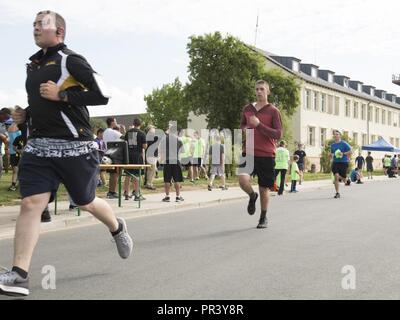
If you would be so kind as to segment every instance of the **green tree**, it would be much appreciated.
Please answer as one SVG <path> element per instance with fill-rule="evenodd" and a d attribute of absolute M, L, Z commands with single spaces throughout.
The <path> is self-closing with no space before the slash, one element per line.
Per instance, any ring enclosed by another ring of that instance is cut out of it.
<path fill-rule="evenodd" d="M 211 34 L 207 34 L 203 36 L 192 36 L 187 47 L 190 60 L 189 68 L 189 76 L 188 95 L 192 103 L 193 111 L 197 114 L 206 114 L 209 129 L 210 128 L 225 128 L 234 129 L 239 127 L 241 108 L 254 97 L 254 82 L 261 77 L 263 70 L 263 60 L 255 52 L 251 50 L 237 38 L 230 36 L 223 38 L 219 32 Z"/>
<path fill-rule="evenodd" d="M 331 149 L 331 145 L 335 142 L 334 138 L 330 138 L 332 139 L 327 140 L 323 149 L 320 157 L 320 161 L 321 171 L 324 173 L 330 173 L 331 171 L 331 161 L 330 157 Z M 342 135 L 342 140 L 347 142 L 352 147 L 353 155 L 359 147 L 355 141 L 349 137 L 347 133 L 343 134 Z M 353 166 L 353 161 L 349 161 L 349 170 L 351 170 Z"/>
<path fill-rule="evenodd" d="M 297 79 L 293 76 L 289 75 L 285 75 L 282 70 L 275 68 L 267 70 L 262 76 L 262 79 L 266 80 L 270 85 L 271 93 L 268 98 L 270 102 L 279 107 L 282 112 L 290 119 L 296 109 L 300 104 L 300 85 Z"/>
<path fill-rule="evenodd" d="M 96 134 L 96 133 L 99 128 L 103 128 L 103 129 L 107 128 L 107 125 L 105 121 L 101 119 L 94 118 L 90 118 L 90 123 L 93 133 Z"/>
<path fill-rule="evenodd" d="M 189 69 L 189 79 L 190 83 L 187 88 L 187 95 L 191 102 L 192 107 L 195 114 L 206 114 L 209 128 L 227 128 L 232 130 L 239 127 L 242 107 L 255 99 L 254 85 L 257 80 L 264 79 L 268 81 L 272 89 L 270 101 L 276 104 L 289 118 L 299 104 L 299 86 L 294 77 L 286 76 L 278 69 L 265 71 L 265 58 L 257 51 L 251 48 L 233 36 L 224 37 L 218 32 L 201 36 L 191 36 L 187 47 L 190 60 Z"/>
<path fill-rule="evenodd" d="M 154 89 L 151 94 L 145 96 L 144 99 L 147 104 L 147 111 L 146 122 L 152 124 L 160 129 L 165 129 L 170 121 L 177 121 L 178 128 L 187 128 L 187 121 L 190 108 L 186 96 L 186 90 L 178 78 L 176 78 L 173 83 L 164 85 L 159 89 Z"/>

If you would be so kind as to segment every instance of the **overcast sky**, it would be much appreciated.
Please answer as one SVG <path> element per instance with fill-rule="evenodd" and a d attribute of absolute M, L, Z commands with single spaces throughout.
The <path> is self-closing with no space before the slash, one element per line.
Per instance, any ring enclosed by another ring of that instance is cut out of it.
<path fill-rule="evenodd" d="M 67 20 L 67 33 L 66 44 L 73 50 L 85 56 L 96 71 L 104 76 L 113 93 L 109 106 L 90 107 L 91 115 L 112 115 L 145 112 L 144 95 L 179 76 L 182 81 L 186 81 L 188 60 L 186 49 L 189 36 L 218 31 L 231 34 L 250 44 L 254 44 L 256 19 L 259 12 L 259 26 L 257 44 L 259 48 L 280 55 L 294 56 L 306 63 L 314 63 L 324 69 L 328 69 L 400 96 L 400 88 L 391 83 L 392 73 L 400 73 L 400 30 L 399 23 L 400 1 L 390 0 L 323 0 L 279 0 L 236 0 L 134 0 L 130 1 L 80 0 L 59 1 L 37 0 L 0 0 L 0 31 L 1 47 L 0 72 L 0 106 L 26 105 L 25 82 L 25 64 L 30 56 L 39 49 L 34 44 L 32 33 L 32 23 L 38 11 L 49 9 L 60 13 Z"/>

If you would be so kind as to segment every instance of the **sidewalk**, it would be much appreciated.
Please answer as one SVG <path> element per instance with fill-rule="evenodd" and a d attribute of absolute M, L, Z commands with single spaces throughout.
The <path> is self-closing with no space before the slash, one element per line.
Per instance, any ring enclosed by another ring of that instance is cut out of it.
<path fill-rule="evenodd" d="M 219 189 L 215 189 L 211 192 L 207 190 L 186 191 L 182 188 L 182 195 L 186 201 L 179 203 L 175 203 L 175 193 L 171 191 L 171 203 L 165 203 L 161 201 L 165 195 L 164 193 L 152 194 L 145 195 L 146 200 L 142 201 L 140 210 L 137 203 L 132 200 L 127 201 L 122 200 L 122 207 L 118 208 L 118 200 L 106 200 L 112 207 L 117 216 L 127 219 L 137 218 L 197 208 L 210 206 L 214 206 L 218 204 L 234 202 L 240 202 L 245 211 L 247 195 L 242 192 L 239 187 L 232 187 L 225 191 Z M 54 231 L 100 223 L 91 214 L 81 211 L 81 215 L 77 217 L 77 211 L 68 211 L 69 202 L 65 201 L 58 201 L 57 215 L 52 214 L 52 223 L 41 223 L 42 232 Z M 20 206 L 2 206 L 0 209 L 0 239 L 13 238 L 14 234 L 15 222 L 19 212 Z M 317 189 L 328 188 L 332 188 L 332 180 L 306 181 L 297 189 L 300 191 L 296 196 L 301 196 L 301 193 Z M 364 180 L 364 182 L 369 183 L 376 181 L 383 181 L 389 179 L 384 176 L 378 176 L 371 180 Z M 50 206 L 50 212 L 54 213 L 54 202 Z M 273 197 L 277 193 L 272 193 Z"/>

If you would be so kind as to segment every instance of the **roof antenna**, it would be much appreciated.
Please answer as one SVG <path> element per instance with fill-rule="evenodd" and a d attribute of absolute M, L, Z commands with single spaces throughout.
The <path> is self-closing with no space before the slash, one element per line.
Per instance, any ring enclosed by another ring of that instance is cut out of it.
<path fill-rule="evenodd" d="M 259 8 L 258 10 L 256 23 L 255 38 L 254 45 L 256 48 L 257 40 L 258 31 L 259 23 Z"/>

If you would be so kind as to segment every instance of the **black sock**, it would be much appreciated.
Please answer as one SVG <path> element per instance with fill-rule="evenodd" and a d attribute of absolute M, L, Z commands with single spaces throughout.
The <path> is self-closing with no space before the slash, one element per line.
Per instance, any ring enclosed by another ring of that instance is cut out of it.
<path fill-rule="evenodd" d="M 256 193 L 254 191 L 250 194 L 249 195 L 250 199 L 253 200 L 255 199 L 256 195 Z"/>
<path fill-rule="evenodd" d="M 113 237 L 120 233 L 123 229 L 123 226 L 121 222 L 117 222 L 119 223 L 118 229 L 114 232 L 111 232 L 111 233 Z"/>
<path fill-rule="evenodd" d="M 12 271 L 16 272 L 19 275 L 23 278 L 26 279 L 28 275 L 28 272 L 25 271 L 18 267 L 14 266 L 13 265 Z"/>

